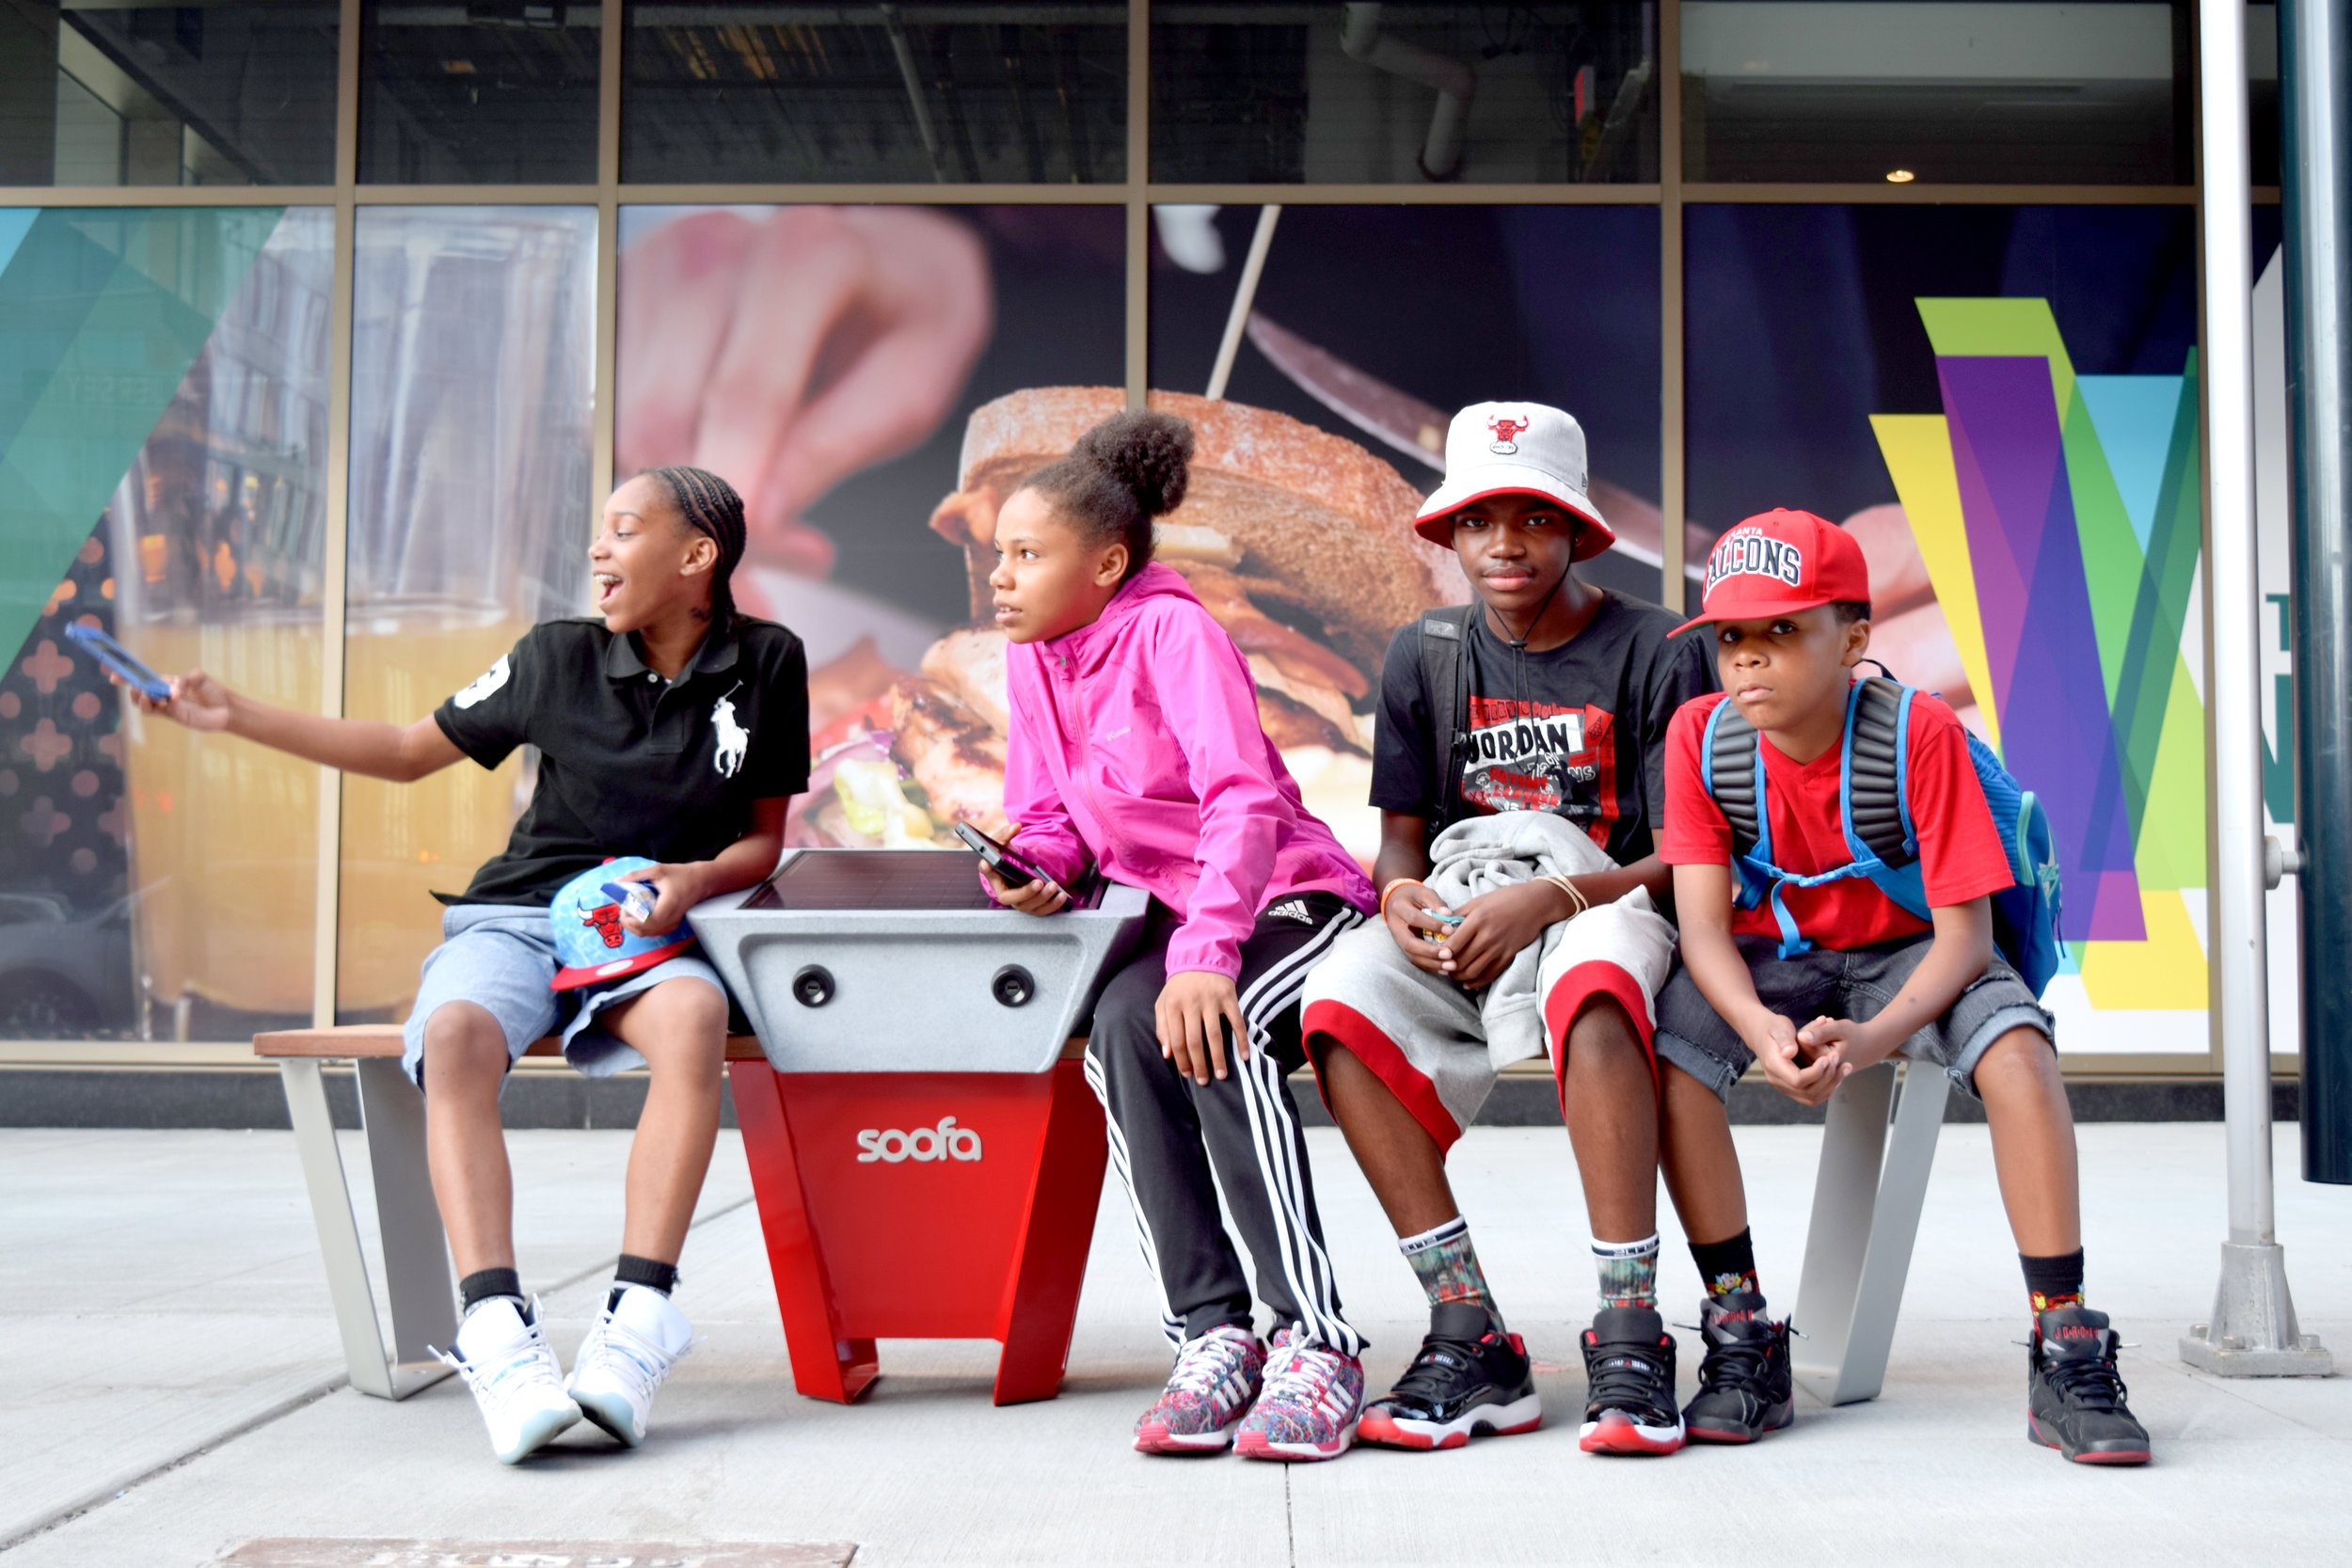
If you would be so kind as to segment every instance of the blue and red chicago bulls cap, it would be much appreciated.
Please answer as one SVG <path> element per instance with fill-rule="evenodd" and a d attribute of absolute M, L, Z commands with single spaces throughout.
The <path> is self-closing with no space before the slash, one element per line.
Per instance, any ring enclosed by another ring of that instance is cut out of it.
<path fill-rule="evenodd" d="M 1782 508 L 1747 518 L 1722 535 L 1709 554 L 1705 574 L 1702 612 L 1676 629 L 1675 635 L 1712 622 L 1748 620 L 1792 613 L 1827 604 L 1871 599 L 1868 569 L 1859 543 L 1847 531 L 1817 515 Z"/>
<path fill-rule="evenodd" d="M 1582 561 L 1601 554 L 1613 545 L 1615 536 L 1589 499 L 1585 437 L 1577 420 L 1563 410 L 1534 403 L 1493 402 L 1471 404 L 1454 416 L 1447 437 L 1445 480 L 1418 509 L 1415 531 L 1434 543 L 1452 547 L 1452 515 L 1473 502 L 1502 495 L 1534 495 L 1553 500 L 1582 521 L 1571 560 Z"/>
<path fill-rule="evenodd" d="M 658 863 L 642 856 L 612 859 L 576 877 L 558 893 L 549 909 L 553 938 L 560 967 L 550 983 L 552 990 L 564 990 L 616 980 L 652 967 L 693 946 L 694 937 L 685 927 L 660 937 L 640 936 L 620 926 L 621 907 L 601 890 L 606 881 L 627 881 Z"/>

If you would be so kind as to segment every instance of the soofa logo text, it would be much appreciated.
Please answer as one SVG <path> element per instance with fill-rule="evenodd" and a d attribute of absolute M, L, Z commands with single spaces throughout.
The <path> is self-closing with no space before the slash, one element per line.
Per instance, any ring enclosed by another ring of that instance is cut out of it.
<path fill-rule="evenodd" d="M 855 1137 L 860 1150 L 856 1163 L 931 1162 L 948 1159 L 976 1163 L 982 1158 L 982 1141 L 975 1130 L 956 1126 L 956 1117 L 945 1117 L 935 1127 L 917 1128 L 912 1132 L 898 1130 L 861 1130 Z"/>

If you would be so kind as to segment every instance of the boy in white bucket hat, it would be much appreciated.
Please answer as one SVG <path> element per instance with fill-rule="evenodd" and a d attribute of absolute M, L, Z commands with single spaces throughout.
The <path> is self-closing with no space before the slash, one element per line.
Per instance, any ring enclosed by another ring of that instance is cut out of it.
<path fill-rule="evenodd" d="M 1325 1095 L 1430 1298 L 1432 1329 L 1401 1381 L 1364 1413 L 1359 1440 L 1413 1449 L 1455 1448 L 1474 1433 L 1531 1431 L 1542 1418 L 1523 1343 L 1504 1327 L 1446 1177 L 1444 1157 L 1509 1063 L 1545 1053 L 1552 1062 L 1594 1229 L 1601 1308 L 1581 1338 L 1592 1393 L 1581 1439 L 1588 1451 L 1662 1454 L 1695 1440 L 1748 1441 L 1789 1419 L 1786 1328 L 1769 1323 L 1756 1284 L 1740 1178 L 1721 1101 L 1653 1053 L 1654 999 L 1674 963 L 1676 932 L 1661 911 L 1672 876 L 1659 857 L 1666 729 L 1679 705 L 1713 688 L 1710 663 L 1664 610 L 1579 580 L 1571 566 L 1607 551 L 1614 537 L 1589 499 L 1584 435 L 1572 416 L 1538 403 L 1499 402 L 1465 407 L 1450 424 L 1445 481 L 1419 511 L 1417 531 L 1454 549 L 1476 597 L 1469 605 L 1428 612 L 1394 636 L 1384 669 L 1371 801 L 1383 812 L 1379 919 L 1343 936 L 1308 981 L 1302 1023 Z M 1675 1406 L 1675 1344 L 1657 1309 L 1655 1188 L 1661 1164 L 1709 1291 L 1701 1391 L 1685 1413 Z"/>

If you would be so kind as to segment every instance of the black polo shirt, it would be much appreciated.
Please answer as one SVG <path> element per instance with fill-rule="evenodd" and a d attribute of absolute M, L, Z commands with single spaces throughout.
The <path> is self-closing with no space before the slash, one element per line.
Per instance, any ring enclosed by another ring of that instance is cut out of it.
<path fill-rule="evenodd" d="M 807 681 L 804 649 L 793 632 L 772 622 L 738 616 L 707 638 L 690 667 L 672 684 L 644 665 L 633 636 L 613 636 L 599 619 L 567 619 L 537 625 L 483 675 L 441 705 L 433 717 L 452 741 L 485 768 L 497 767 L 520 744 L 540 752 L 536 787 L 503 852 L 480 867 L 464 895 L 435 895 L 445 903 L 547 905 L 570 879 L 612 857 L 638 854 L 667 864 L 711 859 L 750 831 L 753 801 L 801 793 L 809 779 Z"/>

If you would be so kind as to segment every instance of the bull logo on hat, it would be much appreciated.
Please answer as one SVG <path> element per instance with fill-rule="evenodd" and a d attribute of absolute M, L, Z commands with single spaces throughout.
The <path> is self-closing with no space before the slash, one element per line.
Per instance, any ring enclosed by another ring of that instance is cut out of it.
<path fill-rule="evenodd" d="M 1514 418 L 1506 416 L 1493 416 L 1486 420 L 1487 426 L 1495 438 L 1490 444 L 1490 451 L 1497 454 L 1512 455 L 1518 451 L 1515 437 L 1529 429 L 1530 421 L 1527 418 Z"/>
<path fill-rule="evenodd" d="M 617 904 L 607 904 L 598 908 L 581 911 L 580 918 L 582 925 L 596 928 L 607 948 L 618 948 L 623 945 L 626 934 L 621 925 L 621 910 Z"/>

